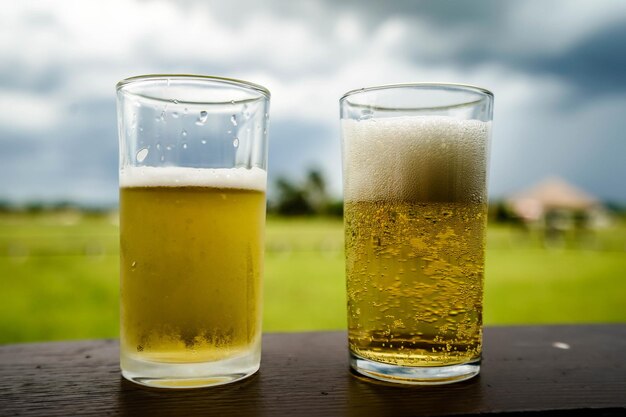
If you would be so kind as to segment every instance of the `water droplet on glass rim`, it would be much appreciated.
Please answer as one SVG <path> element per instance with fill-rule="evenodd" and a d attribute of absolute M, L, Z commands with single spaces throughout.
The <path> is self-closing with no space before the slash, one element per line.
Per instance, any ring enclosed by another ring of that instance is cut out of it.
<path fill-rule="evenodd" d="M 175 104 L 178 104 L 180 102 L 176 99 L 174 99 L 171 101 Z"/>

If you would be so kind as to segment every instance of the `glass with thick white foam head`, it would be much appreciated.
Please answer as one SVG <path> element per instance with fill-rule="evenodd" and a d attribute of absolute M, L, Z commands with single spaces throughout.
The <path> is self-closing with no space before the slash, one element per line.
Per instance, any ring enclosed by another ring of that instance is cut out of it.
<path fill-rule="evenodd" d="M 444 384 L 467 379 L 479 374 L 482 342 L 482 313 L 485 236 L 487 209 L 487 168 L 493 104 L 493 94 L 481 88 L 452 84 L 404 84 L 367 88 L 348 92 L 340 99 L 342 135 L 347 296 L 350 362 L 356 372 L 376 379 L 407 384 Z"/>
<path fill-rule="evenodd" d="M 126 79 L 117 84 L 117 96 L 120 151 L 120 343 L 122 376 L 134 382 L 155 387 L 184 388 L 218 385 L 242 379 L 257 371 L 260 364 L 263 257 L 266 198 L 267 135 L 270 93 L 263 87 L 243 81 L 213 77 L 182 75 L 151 75 Z"/>

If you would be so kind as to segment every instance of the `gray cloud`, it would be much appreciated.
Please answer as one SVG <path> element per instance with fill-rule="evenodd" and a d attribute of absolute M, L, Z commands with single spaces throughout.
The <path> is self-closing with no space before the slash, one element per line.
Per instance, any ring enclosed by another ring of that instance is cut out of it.
<path fill-rule="evenodd" d="M 340 175 L 340 147 L 338 133 L 330 130 L 325 126 L 309 122 L 297 121 L 279 121 L 271 123 L 270 132 L 271 137 L 269 151 L 269 176 L 268 180 L 271 186 L 279 176 L 286 176 L 297 181 L 302 179 L 307 170 L 314 168 L 323 170 L 329 175 L 328 179 L 335 192 L 339 191 Z"/>
<path fill-rule="evenodd" d="M 0 101 L 5 109 L 0 118 L 0 199 L 62 198 L 111 203 L 117 200 L 117 138 L 113 84 L 123 77 L 145 73 L 202 73 L 247 78 L 267 85 L 273 92 L 270 137 L 270 183 L 280 174 L 298 178 L 310 167 L 323 168 L 335 193 L 341 193 L 337 99 L 346 89 L 392 82 L 442 79 L 486 85 L 497 93 L 491 181 L 493 195 L 503 195 L 550 174 L 561 175 L 606 198 L 626 201 L 626 190 L 619 181 L 626 177 L 624 123 L 620 110 L 626 107 L 626 54 L 622 53 L 626 38 L 626 7 L 614 0 L 591 5 L 582 1 L 540 1 L 458 0 L 381 2 L 377 1 L 244 1 L 123 2 L 129 13 L 120 16 L 117 0 L 95 9 L 86 3 L 78 3 L 71 13 L 53 2 L 38 8 L 28 1 L 10 4 L 0 16 L 0 25 L 19 42 L 0 40 Z"/>
<path fill-rule="evenodd" d="M 525 67 L 535 71 L 544 71 L 565 78 L 570 82 L 580 91 L 589 95 L 620 92 L 626 91 L 626 19 L 622 22 L 614 24 L 609 27 L 603 28 L 562 53 L 539 60 L 529 59 Z M 519 65 L 525 65 L 521 61 Z"/>

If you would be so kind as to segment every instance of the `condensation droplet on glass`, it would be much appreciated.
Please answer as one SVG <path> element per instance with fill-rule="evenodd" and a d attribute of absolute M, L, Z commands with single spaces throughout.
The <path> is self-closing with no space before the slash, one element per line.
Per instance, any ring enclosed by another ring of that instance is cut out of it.
<path fill-rule="evenodd" d="M 159 118 L 161 121 L 165 121 L 166 112 L 167 111 L 163 110 L 160 115 Z"/>
<path fill-rule="evenodd" d="M 156 145 L 156 149 L 159 150 L 161 149 L 161 145 L 160 142 L 157 142 Z"/>
<path fill-rule="evenodd" d="M 230 103 L 234 105 L 235 103 L 234 99 L 233 101 L 232 99 Z"/>
<path fill-rule="evenodd" d="M 364 110 L 363 110 L 359 118 L 359 120 L 366 120 L 371 119 L 373 115 L 373 111 L 370 109 L 366 109 Z"/>
<path fill-rule="evenodd" d="M 204 138 L 202 141 L 201 139 L 201 144 L 206 144 L 207 142 Z"/>
<path fill-rule="evenodd" d="M 144 128 L 141 126 L 139 126 L 139 131 L 142 132 L 144 131 Z"/>
<path fill-rule="evenodd" d="M 185 106 L 183 113 L 186 115 L 188 112 L 188 108 L 186 107 Z"/>
<path fill-rule="evenodd" d="M 268 119 L 269 119 L 269 113 L 265 113 L 265 118 Z"/>
<path fill-rule="evenodd" d="M 239 140 L 236 136 L 233 140 L 233 145 L 236 149 L 239 145 Z"/>
<path fill-rule="evenodd" d="M 179 117 L 179 113 L 177 112 L 172 112 L 172 116 L 173 118 L 177 118 Z"/>
<path fill-rule="evenodd" d="M 169 87 L 170 85 L 170 81 L 169 77 L 166 81 L 166 86 Z"/>
<path fill-rule="evenodd" d="M 149 151 L 148 148 L 144 148 L 140 150 L 139 150 L 136 155 L 136 161 L 140 163 L 144 161 L 147 156 Z"/>
<path fill-rule="evenodd" d="M 135 268 L 137 263 L 138 262 L 134 261 L 131 263 L 131 267 L 134 268 Z"/>
<path fill-rule="evenodd" d="M 188 146 L 187 143 L 183 143 L 182 146 L 183 149 L 187 149 Z"/>
<path fill-rule="evenodd" d="M 185 137 L 187 136 L 187 132 L 184 128 L 181 132 L 181 136 Z"/>
<path fill-rule="evenodd" d="M 167 145 L 166 148 L 167 151 L 171 151 L 172 150 L 172 146 L 171 145 Z"/>
<path fill-rule="evenodd" d="M 231 134 L 232 132 L 232 130 L 227 130 L 227 134 Z"/>
<path fill-rule="evenodd" d="M 207 120 L 208 116 L 208 113 L 205 111 L 201 111 L 195 123 L 195 124 L 200 126 L 205 124 Z"/>
<path fill-rule="evenodd" d="M 236 115 L 232 115 L 230 119 L 232 124 L 234 125 L 232 126 L 236 126 L 238 125 Z"/>
<path fill-rule="evenodd" d="M 162 157 L 161 155 L 160 160 L 162 163 L 165 159 L 165 157 L 163 156 Z"/>

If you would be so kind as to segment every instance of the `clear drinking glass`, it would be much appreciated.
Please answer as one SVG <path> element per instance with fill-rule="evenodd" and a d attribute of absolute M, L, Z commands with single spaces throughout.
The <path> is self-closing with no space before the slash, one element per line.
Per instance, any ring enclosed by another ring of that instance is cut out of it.
<path fill-rule="evenodd" d="M 256 372 L 260 366 L 263 258 L 266 197 L 267 130 L 270 94 L 266 88 L 247 82 L 215 77 L 183 75 L 149 75 L 124 79 L 117 86 L 120 157 L 120 223 L 121 371 L 125 378 L 141 384 L 160 387 L 183 388 L 224 384 L 244 378 Z"/>
<path fill-rule="evenodd" d="M 359 373 L 381 380 L 411 384 L 442 384 L 471 378 L 479 373 L 482 341 L 482 309 L 485 236 L 487 213 L 487 168 L 493 104 L 493 93 L 481 88 L 451 84 L 404 84 L 367 88 L 348 92 L 340 99 L 342 135 L 348 319 L 351 366 Z"/>

